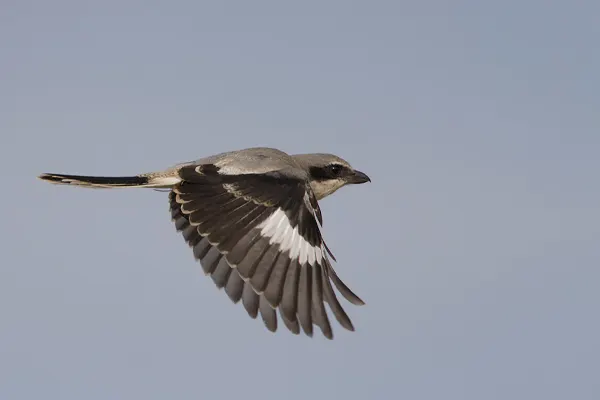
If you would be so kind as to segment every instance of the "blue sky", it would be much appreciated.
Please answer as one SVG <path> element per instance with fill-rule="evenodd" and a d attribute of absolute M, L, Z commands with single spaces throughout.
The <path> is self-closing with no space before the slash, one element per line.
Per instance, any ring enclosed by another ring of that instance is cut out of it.
<path fill-rule="evenodd" d="M 0 133 L 4 190 L 1 202 L 0 333 L 0 399 L 258 398 L 263 399 L 347 398 L 470 399 L 597 399 L 600 395 L 599 365 L 600 165 L 600 54 L 598 50 L 600 5 L 593 1 L 417 2 L 374 1 L 237 2 L 45 1 L 6 1 L 0 13 Z M 368 303 L 363 307 L 346 306 L 358 330 L 352 333 L 337 329 L 335 341 L 267 331 L 213 286 L 170 221 L 166 194 L 149 191 L 95 191 L 51 186 L 34 179 L 41 172 L 124 175 L 150 171 L 211 154 L 251 146 L 272 146 L 292 153 L 332 151 L 372 176 L 372 184 L 346 188 L 322 202 L 325 238 L 337 257 L 339 275 Z"/>

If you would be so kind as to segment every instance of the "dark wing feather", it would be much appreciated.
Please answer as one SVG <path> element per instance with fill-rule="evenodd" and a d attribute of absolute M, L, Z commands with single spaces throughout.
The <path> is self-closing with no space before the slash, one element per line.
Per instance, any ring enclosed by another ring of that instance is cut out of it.
<path fill-rule="evenodd" d="M 181 232 L 206 274 L 210 275 L 218 288 L 223 288 L 234 304 L 240 301 L 251 318 L 256 318 L 259 312 L 266 327 L 274 333 L 277 329 L 277 309 L 286 328 L 294 334 L 304 331 L 306 335 L 313 336 L 313 325 L 318 326 L 326 338 L 334 338 L 325 307 L 325 301 L 340 324 L 347 329 L 354 330 L 350 320 L 337 299 L 332 282 L 345 298 L 355 304 L 362 304 L 361 300 L 341 281 L 331 266 L 326 254 L 332 256 L 323 241 L 319 228 L 322 218 L 317 200 L 305 181 L 277 173 L 254 175 L 218 175 L 218 168 L 186 166 L 178 172 L 183 181 L 169 194 L 171 214 L 177 230 Z"/>
<path fill-rule="evenodd" d="M 277 329 L 277 317 L 276 310 L 272 308 L 264 296 L 260 296 L 259 301 L 259 308 L 262 319 L 265 325 L 271 332 L 275 332 Z"/>
<path fill-rule="evenodd" d="M 258 312 L 259 304 L 259 297 L 249 284 L 245 284 L 242 295 L 242 302 L 244 307 L 252 319 L 256 318 Z"/>
<path fill-rule="evenodd" d="M 312 309 L 312 267 L 302 267 L 300 270 L 300 275 L 298 287 L 298 319 L 303 330 L 308 336 L 312 336 L 313 332 Z"/>
<path fill-rule="evenodd" d="M 312 275 L 313 282 L 312 283 L 312 305 L 313 321 L 321 330 L 324 336 L 332 340 L 333 335 L 330 323 L 329 322 L 325 308 L 323 294 L 322 273 L 320 268 L 315 268 Z"/>
<path fill-rule="evenodd" d="M 233 303 L 238 303 L 242 296 L 243 290 L 245 284 L 243 280 L 240 276 L 233 268 L 225 287 L 225 291 Z"/>

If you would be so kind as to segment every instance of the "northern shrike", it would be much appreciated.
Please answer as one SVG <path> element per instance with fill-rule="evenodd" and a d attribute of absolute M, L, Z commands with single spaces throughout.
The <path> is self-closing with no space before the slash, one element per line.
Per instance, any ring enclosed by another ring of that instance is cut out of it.
<path fill-rule="evenodd" d="M 344 284 L 333 269 L 329 257 L 335 260 L 321 236 L 322 217 L 318 201 L 348 184 L 358 184 L 371 181 L 367 175 L 352 168 L 348 162 L 332 154 L 307 154 L 289 155 L 279 150 L 270 148 L 252 148 L 219 154 L 172 167 L 163 171 L 124 177 L 96 177 L 45 173 L 38 177 L 51 183 L 93 188 L 169 188 L 170 211 L 177 230 L 181 232 L 206 274 L 210 275 L 218 288 L 223 288 L 234 304 L 241 300 L 247 312 L 253 319 L 260 313 L 266 327 L 274 333 L 277 329 L 277 308 L 286 327 L 295 334 L 299 334 L 301 327 L 306 335 L 313 336 L 313 324 L 320 328 L 325 337 L 332 339 L 333 335 L 325 308 L 325 301 L 343 328 L 354 331 L 353 324 L 336 297 L 331 282 L 346 300 L 355 305 L 363 305 L 363 301 Z"/>

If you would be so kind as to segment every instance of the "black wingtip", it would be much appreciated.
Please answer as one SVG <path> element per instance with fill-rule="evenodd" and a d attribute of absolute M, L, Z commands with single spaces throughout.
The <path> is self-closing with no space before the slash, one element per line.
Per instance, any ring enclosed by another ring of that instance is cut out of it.
<path fill-rule="evenodd" d="M 329 262 L 326 261 L 327 271 L 326 269 L 326 274 L 330 277 L 338 291 L 339 291 L 346 300 L 355 305 L 360 306 L 365 305 L 365 302 L 348 287 L 339 277 Z"/>
<path fill-rule="evenodd" d="M 333 261 L 337 262 L 337 260 L 332 252 L 329 248 L 324 240 L 323 239 L 323 244 L 327 252 L 332 259 Z"/>

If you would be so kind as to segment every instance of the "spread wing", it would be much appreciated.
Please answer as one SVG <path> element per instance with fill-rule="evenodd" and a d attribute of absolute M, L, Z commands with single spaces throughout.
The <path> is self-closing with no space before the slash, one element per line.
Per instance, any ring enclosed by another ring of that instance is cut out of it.
<path fill-rule="evenodd" d="M 339 323 L 346 329 L 354 330 L 352 323 L 336 297 L 332 284 L 351 303 L 359 305 L 364 303 L 338 277 L 332 267 L 328 257 L 329 252 L 322 238 L 317 221 L 322 222 L 317 201 L 305 181 L 277 173 L 237 175 L 220 175 L 217 169 L 210 166 L 185 166 L 178 172 L 183 181 L 169 193 L 171 213 L 176 226 L 192 249 L 195 258 L 199 260 L 205 273 L 211 276 L 217 287 L 223 288 L 233 302 L 241 301 L 250 316 L 255 319 L 259 312 L 267 328 L 272 331 L 277 331 L 278 311 L 285 325 L 292 333 L 299 334 L 300 328 L 311 337 L 316 324 L 328 339 L 334 337 L 325 307 L 326 302 Z"/>

